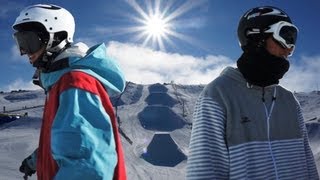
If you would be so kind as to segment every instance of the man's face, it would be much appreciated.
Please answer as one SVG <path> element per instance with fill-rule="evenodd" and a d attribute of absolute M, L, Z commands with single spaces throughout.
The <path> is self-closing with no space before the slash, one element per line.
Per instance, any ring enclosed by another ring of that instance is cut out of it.
<path fill-rule="evenodd" d="M 19 31 L 14 33 L 14 39 L 15 39 L 21 55 L 28 55 L 29 60 L 31 64 L 35 63 L 35 61 L 39 59 L 39 58 L 44 52 L 46 48 L 46 43 L 44 43 L 41 37 L 39 32 L 35 31 Z"/>
<path fill-rule="evenodd" d="M 29 53 L 27 53 L 28 59 L 29 57 L 29 61 L 31 64 L 35 63 L 44 52 L 45 50 L 45 46 L 44 46 L 36 52 L 31 54 Z"/>
<path fill-rule="evenodd" d="M 287 59 L 290 54 L 293 50 L 295 48 L 286 48 L 282 47 L 279 43 L 276 42 L 276 39 L 275 41 L 271 35 L 266 41 L 266 48 L 269 53 L 275 56 L 280 57 Z"/>

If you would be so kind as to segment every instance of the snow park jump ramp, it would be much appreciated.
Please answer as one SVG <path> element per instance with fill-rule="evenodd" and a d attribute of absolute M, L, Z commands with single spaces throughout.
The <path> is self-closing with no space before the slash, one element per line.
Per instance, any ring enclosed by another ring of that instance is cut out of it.
<path fill-rule="evenodd" d="M 146 98 L 145 101 L 148 105 L 138 114 L 138 118 L 141 124 L 141 126 L 148 130 L 165 131 L 172 131 L 183 127 L 185 124 L 184 120 L 171 109 L 174 105 L 178 103 L 178 101 L 172 98 L 168 93 L 168 88 L 163 85 L 157 83 L 149 86 L 149 94 Z"/>
<path fill-rule="evenodd" d="M 181 117 L 179 116 L 168 107 L 164 106 L 159 106 L 153 105 L 155 106 L 148 106 L 143 109 L 143 111 L 138 114 L 138 120 L 139 118 L 141 124 L 144 128 L 148 130 L 167 131 L 172 131 L 181 128 L 185 125 L 185 123 Z"/>
<path fill-rule="evenodd" d="M 168 87 L 167 89 L 164 85 L 157 83 L 156 84 L 150 85 L 148 88 L 150 93 L 167 93 L 168 91 Z"/>
<path fill-rule="evenodd" d="M 150 93 L 148 97 L 144 100 L 146 101 L 148 105 L 161 105 L 165 106 L 172 107 L 178 103 L 178 101 L 174 99 L 166 93 L 161 93 L 162 92 L 158 93 Z"/>
<path fill-rule="evenodd" d="M 183 161 L 187 159 L 186 155 L 182 151 L 179 146 L 172 138 L 169 132 L 173 132 L 184 127 L 186 123 L 183 118 L 174 112 L 173 107 L 179 103 L 177 99 L 176 99 L 169 95 L 171 94 L 166 86 L 157 83 L 149 86 L 148 88 L 149 94 L 144 100 L 147 104 L 137 116 L 139 120 L 142 127 L 147 130 L 155 131 L 152 137 L 151 141 L 148 145 L 143 148 L 140 158 L 141 158 L 152 165 L 156 166 L 171 167 L 175 167 Z"/>
<path fill-rule="evenodd" d="M 182 152 L 178 146 L 171 137 L 170 134 L 166 133 L 156 133 L 153 137 L 152 141 L 151 141 L 146 150 L 141 156 L 144 160 L 154 165 L 159 166 L 164 166 L 173 167 L 180 163 L 181 162 L 187 159 L 186 155 Z"/>

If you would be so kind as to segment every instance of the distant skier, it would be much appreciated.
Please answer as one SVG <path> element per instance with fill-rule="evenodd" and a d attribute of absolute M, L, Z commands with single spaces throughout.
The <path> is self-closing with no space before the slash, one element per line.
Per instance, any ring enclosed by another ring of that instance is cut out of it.
<path fill-rule="evenodd" d="M 266 6 L 249 9 L 240 20 L 238 28 L 238 36 L 243 53 L 236 63 L 238 68 L 228 67 L 223 70 L 220 76 L 205 87 L 196 104 L 194 115 L 187 167 L 187 180 L 206 179 L 313 179 L 319 179 L 313 155 L 310 148 L 306 129 L 300 106 L 293 93 L 279 85 L 279 81 L 288 70 L 289 66 L 288 57 L 294 52 L 298 31 L 286 13 L 275 7 Z"/>
<path fill-rule="evenodd" d="M 75 29 L 74 17 L 64 8 L 54 5 L 36 4 L 23 9 L 13 25 L 15 39 L 22 55 L 27 55 L 31 64 L 36 68 L 40 78 L 39 84 L 44 88 L 47 93 L 38 149 L 30 156 L 23 161 L 20 170 L 27 177 L 37 172 L 38 179 L 42 180 L 61 179 L 65 180 L 78 179 L 126 179 L 126 173 L 123 152 L 112 105 L 108 96 L 122 92 L 125 86 L 124 75 L 114 60 L 107 56 L 105 44 L 99 44 L 89 48 L 84 43 L 73 44 L 73 37 Z"/>

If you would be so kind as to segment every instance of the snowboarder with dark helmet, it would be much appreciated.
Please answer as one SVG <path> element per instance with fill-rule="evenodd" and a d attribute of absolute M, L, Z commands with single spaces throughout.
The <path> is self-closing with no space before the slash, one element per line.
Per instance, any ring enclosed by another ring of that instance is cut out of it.
<path fill-rule="evenodd" d="M 249 10 L 241 17 L 238 28 L 238 38 L 243 52 L 237 62 L 237 67 L 226 67 L 218 77 L 206 86 L 199 97 L 195 107 L 187 168 L 187 180 L 208 179 L 319 179 L 314 157 L 310 147 L 306 129 L 300 105 L 292 92 L 279 85 L 279 81 L 289 69 L 289 58 L 293 54 L 296 44 L 298 29 L 284 11 L 278 8 L 269 6 L 261 6 Z"/>

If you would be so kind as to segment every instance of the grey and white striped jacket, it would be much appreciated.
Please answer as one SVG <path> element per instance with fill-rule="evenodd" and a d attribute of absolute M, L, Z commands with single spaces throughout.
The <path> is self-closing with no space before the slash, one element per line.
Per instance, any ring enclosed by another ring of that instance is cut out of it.
<path fill-rule="evenodd" d="M 300 106 L 293 94 L 279 85 L 274 85 L 263 88 L 255 86 L 248 86 L 246 81 L 238 70 L 231 67 L 227 67 L 220 76 L 205 87 L 197 102 L 194 113 L 193 125 L 189 149 L 187 168 L 187 180 L 211 179 L 283 179 L 319 179 L 313 155 L 310 148 L 306 130 Z"/>

